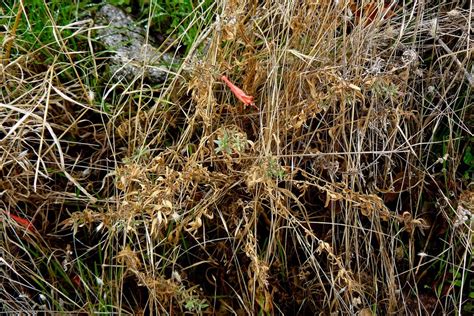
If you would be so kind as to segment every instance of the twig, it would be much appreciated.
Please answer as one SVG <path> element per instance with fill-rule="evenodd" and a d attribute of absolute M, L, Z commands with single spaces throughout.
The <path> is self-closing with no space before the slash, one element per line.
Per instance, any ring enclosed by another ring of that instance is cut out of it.
<path fill-rule="evenodd" d="M 471 73 L 469 73 L 456 56 L 456 55 L 436 33 L 436 29 L 437 21 L 435 18 L 433 22 L 432 21 L 431 35 L 443 48 L 451 57 L 458 66 L 464 73 L 464 75 L 471 86 L 471 88 L 474 88 L 474 78 Z"/>
<path fill-rule="evenodd" d="M 456 56 L 454 52 L 446 45 L 442 39 L 437 36 L 435 37 L 438 42 L 443 48 L 452 58 L 457 65 L 463 72 L 465 76 L 471 87 L 472 88 L 474 88 L 474 79 L 473 75 L 466 70 L 463 66 L 462 64 Z"/>

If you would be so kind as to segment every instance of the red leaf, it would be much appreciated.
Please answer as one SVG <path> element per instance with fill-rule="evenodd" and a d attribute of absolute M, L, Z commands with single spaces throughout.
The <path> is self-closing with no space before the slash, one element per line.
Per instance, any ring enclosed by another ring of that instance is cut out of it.
<path fill-rule="evenodd" d="M 74 284 L 78 287 L 82 286 L 81 285 L 81 280 L 80 276 L 76 274 L 77 275 L 73 275 L 75 276 L 71 279 Z"/>
<path fill-rule="evenodd" d="M 33 224 L 29 220 L 18 216 L 6 211 L 3 212 L 6 214 L 12 219 L 20 225 L 24 227 L 32 232 L 35 230 Z"/>
<path fill-rule="evenodd" d="M 248 96 L 245 92 L 235 85 L 224 75 L 222 75 L 221 78 L 231 90 L 238 99 L 242 101 L 245 105 L 252 105 L 256 107 L 253 100 L 253 96 Z"/>

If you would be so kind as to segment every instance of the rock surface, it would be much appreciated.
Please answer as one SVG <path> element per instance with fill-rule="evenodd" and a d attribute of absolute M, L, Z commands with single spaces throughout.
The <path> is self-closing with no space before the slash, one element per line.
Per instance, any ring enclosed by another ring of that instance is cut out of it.
<path fill-rule="evenodd" d="M 97 33 L 97 40 L 105 46 L 107 50 L 114 52 L 110 59 L 110 66 L 112 74 L 116 82 L 123 79 L 132 80 L 143 74 L 146 80 L 152 83 L 158 83 L 162 82 L 166 79 L 168 68 L 166 65 L 171 65 L 173 61 L 173 56 L 169 54 L 164 54 L 147 42 L 146 37 L 145 29 L 138 27 L 132 18 L 120 9 L 106 3 L 97 13 L 95 21 L 96 26 L 99 26 Z"/>

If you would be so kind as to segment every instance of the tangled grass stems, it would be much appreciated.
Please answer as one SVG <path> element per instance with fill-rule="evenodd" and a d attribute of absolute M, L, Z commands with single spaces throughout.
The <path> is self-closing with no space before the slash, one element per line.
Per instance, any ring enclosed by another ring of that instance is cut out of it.
<path fill-rule="evenodd" d="M 474 291 L 468 277 L 472 270 L 472 172 L 472 98 L 468 72 L 472 67 L 471 6 L 463 4 L 408 4 L 405 8 L 385 1 L 284 1 L 262 2 L 241 0 L 198 4 L 160 47 L 167 52 L 186 42 L 185 56 L 174 55 L 181 65 L 168 70 L 164 83 L 150 83 L 140 73 L 131 81 L 107 72 L 109 53 L 93 38 L 96 28 L 90 20 L 57 21 L 54 4 L 34 3 L 48 15 L 39 35 L 23 35 L 38 27 L 39 15 L 10 6 L 6 25 L 18 35 L 4 47 L 0 109 L 1 297 L 4 313 L 54 312 L 124 314 L 332 314 L 458 314 L 471 312 Z M 151 21 L 158 2 L 150 1 L 147 31 L 153 30 Z M 30 231 L 8 214 L 16 214 L 36 227 Z M 219 78 L 232 77 L 232 92 Z M 256 108 L 245 106 L 251 95 Z M 198 10 L 210 18 L 198 18 Z M 22 15 L 24 19 L 16 23 L 14 17 Z"/>

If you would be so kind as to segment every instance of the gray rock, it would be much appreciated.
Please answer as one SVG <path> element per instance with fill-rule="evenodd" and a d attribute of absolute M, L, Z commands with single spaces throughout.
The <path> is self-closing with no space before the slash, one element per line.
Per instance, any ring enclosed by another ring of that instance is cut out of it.
<path fill-rule="evenodd" d="M 107 50 L 114 52 L 110 59 L 110 69 L 116 81 L 123 79 L 132 80 L 143 74 L 145 78 L 152 83 L 159 83 L 164 81 L 168 71 L 168 67 L 173 63 L 173 56 L 169 54 L 164 54 L 146 41 L 146 34 L 144 29 L 137 26 L 132 18 L 120 9 L 106 3 L 98 12 L 96 16 L 95 23 L 99 27 L 97 31 L 97 40 L 105 46 Z"/>

